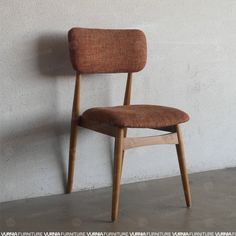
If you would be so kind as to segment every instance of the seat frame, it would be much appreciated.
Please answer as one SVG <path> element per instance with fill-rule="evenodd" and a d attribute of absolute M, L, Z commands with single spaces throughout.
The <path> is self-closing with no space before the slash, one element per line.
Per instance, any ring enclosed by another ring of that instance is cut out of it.
<path fill-rule="evenodd" d="M 185 160 L 184 146 L 181 129 L 179 124 L 169 127 L 157 128 L 156 130 L 165 131 L 169 133 L 155 136 L 141 137 L 127 137 L 127 128 L 122 128 L 94 122 L 90 121 L 78 121 L 80 110 L 80 79 L 81 75 L 77 71 L 76 78 L 72 111 L 71 126 L 70 138 L 69 161 L 68 172 L 67 193 L 72 192 L 74 172 L 76 154 L 77 132 L 77 128 L 78 126 L 111 136 L 115 138 L 114 162 L 113 175 L 112 207 L 111 218 L 112 222 L 116 220 L 118 216 L 120 189 L 120 183 L 125 150 L 137 147 L 160 144 L 175 144 L 176 147 L 179 165 L 182 181 L 185 199 L 187 207 L 191 207 L 192 203 L 189 182 Z M 132 73 L 128 73 L 125 92 L 124 101 L 123 105 L 130 105 L 132 81 Z"/>

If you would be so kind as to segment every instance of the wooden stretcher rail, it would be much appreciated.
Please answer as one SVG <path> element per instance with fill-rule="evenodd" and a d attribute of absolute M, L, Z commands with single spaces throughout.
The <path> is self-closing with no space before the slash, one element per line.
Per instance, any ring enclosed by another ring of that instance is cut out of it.
<path fill-rule="evenodd" d="M 129 137 L 124 139 L 124 150 L 133 148 L 137 147 L 153 145 L 160 144 L 178 144 L 178 138 L 176 133 L 173 133 L 169 134 L 161 135 L 157 136 L 139 137 Z"/>

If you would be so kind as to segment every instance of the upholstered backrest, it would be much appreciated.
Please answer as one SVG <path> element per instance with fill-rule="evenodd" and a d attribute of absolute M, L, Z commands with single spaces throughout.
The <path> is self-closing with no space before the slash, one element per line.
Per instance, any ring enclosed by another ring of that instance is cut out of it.
<path fill-rule="evenodd" d="M 139 30 L 124 30 L 102 29 L 73 28 L 72 28 L 68 33 L 69 47 L 72 65 L 74 69 L 80 73 L 112 73 L 133 72 L 137 72 L 143 69 L 146 63 L 147 52 L 146 39 L 143 32 Z"/>

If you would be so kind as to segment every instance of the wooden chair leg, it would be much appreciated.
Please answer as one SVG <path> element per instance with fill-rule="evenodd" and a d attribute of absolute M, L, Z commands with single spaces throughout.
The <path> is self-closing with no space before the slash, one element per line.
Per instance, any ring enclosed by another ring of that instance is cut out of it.
<path fill-rule="evenodd" d="M 74 169 L 76 153 L 76 149 L 77 133 L 77 126 L 76 124 L 71 126 L 70 142 L 69 157 L 68 175 L 67 189 L 66 192 L 71 194 L 73 185 Z"/>
<path fill-rule="evenodd" d="M 121 171 L 122 173 L 124 159 L 125 151 L 124 149 L 122 152 L 122 160 L 121 167 Z M 124 128 L 124 136 L 123 134 L 124 138 L 126 138 L 127 134 L 127 128 Z"/>
<path fill-rule="evenodd" d="M 118 129 L 117 131 L 117 135 L 115 138 L 115 145 L 114 164 L 113 184 L 112 201 L 112 214 L 111 218 L 113 222 L 114 221 L 117 219 L 118 215 L 119 203 L 120 187 L 120 183 L 122 166 L 123 145 L 124 137 L 124 130 L 122 129 Z"/>
<path fill-rule="evenodd" d="M 76 152 L 77 133 L 78 121 L 79 114 L 80 98 L 80 75 L 81 74 L 77 73 L 76 78 L 75 88 L 74 93 L 73 106 L 72 110 L 70 138 L 69 160 L 68 175 L 68 179 L 66 192 L 69 193 L 72 191 L 73 183 L 74 171 L 74 167 Z"/>
<path fill-rule="evenodd" d="M 179 144 L 176 145 L 177 155 L 178 155 L 178 159 L 181 175 L 184 192 L 185 198 L 186 203 L 187 207 L 191 207 L 192 203 L 191 198 L 191 193 L 190 191 L 189 180 L 186 166 L 185 159 L 184 148 L 182 134 L 181 130 L 179 125 L 178 124 L 176 128 L 177 132 L 178 140 Z"/>

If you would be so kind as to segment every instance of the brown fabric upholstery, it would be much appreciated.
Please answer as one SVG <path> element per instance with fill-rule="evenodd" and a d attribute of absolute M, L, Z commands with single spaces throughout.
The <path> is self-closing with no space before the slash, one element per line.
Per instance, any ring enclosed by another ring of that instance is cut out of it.
<path fill-rule="evenodd" d="M 147 53 L 146 39 L 144 33 L 139 30 L 122 30 L 100 29 L 72 28 L 68 34 L 69 45 L 71 60 L 73 66 L 75 70 L 81 73 L 108 73 L 137 72 L 143 69 L 146 63 Z"/>
<path fill-rule="evenodd" d="M 153 105 L 129 105 L 125 106 L 105 107 L 92 108 L 85 111 L 80 118 L 82 121 L 87 120 L 107 124 L 114 126 L 122 127 L 137 128 L 157 128 L 166 127 L 174 125 L 185 122 L 189 120 L 189 116 L 184 112 L 175 108 Z"/>

